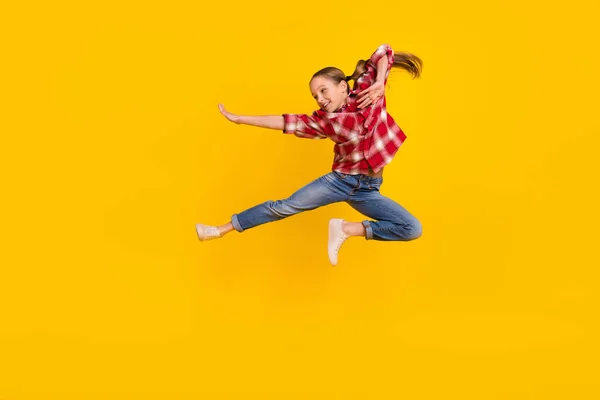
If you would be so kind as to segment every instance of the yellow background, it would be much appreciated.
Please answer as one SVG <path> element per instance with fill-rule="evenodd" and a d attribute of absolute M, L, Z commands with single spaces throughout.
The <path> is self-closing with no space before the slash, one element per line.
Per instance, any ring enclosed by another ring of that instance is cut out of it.
<path fill-rule="evenodd" d="M 544 1 L 298 2 L 163 2 L 22 2 L 2 6 L 0 21 L 2 57 L 1 91 L 2 249 L 0 276 L 0 399 L 598 399 L 598 244 L 599 56 L 599 2 L 576 0 L 558 6 Z M 381 43 L 419 55 L 424 61 L 423 79 L 413 81 L 404 71 L 392 70 L 387 107 L 409 137 L 386 172 L 382 193 L 397 200 L 423 222 L 424 234 L 418 241 L 387 243 L 353 238 L 343 246 L 338 267 L 330 267 L 326 255 L 327 221 L 333 217 L 362 220 L 347 204 L 336 204 L 215 241 L 199 243 L 193 225 L 226 223 L 232 214 L 266 200 L 283 198 L 330 169 L 333 143 L 298 139 L 276 131 L 229 123 L 218 113 L 218 102 L 240 114 L 310 113 L 316 107 L 307 86 L 312 73 L 331 64 L 351 73 L 358 59 L 368 57 Z"/>

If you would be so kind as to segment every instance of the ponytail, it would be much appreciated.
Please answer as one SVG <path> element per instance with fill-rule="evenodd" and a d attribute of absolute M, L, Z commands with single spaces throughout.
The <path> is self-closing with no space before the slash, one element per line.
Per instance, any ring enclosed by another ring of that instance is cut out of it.
<path fill-rule="evenodd" d="M 356 66 L 354 71 L 351 75 L 346 77 L 346 81 L 352 80 L 356 81 L 362 74 L 366 72 L 366 61 L 364 60 L 359 60 Z"/>
<path fill-rule="evenodd" d="M 392 67 L 403 69 L 410 73 L 413 77 L 413 79 L 421 77 L 421 72 L 423 68 L 423 61 L 417 56 L 413 54 L 405 52 L 394 52 L 394 60 Z M 362 74 L 366 72 L 366 65 L 367 61 L 363 60 L 359 60 L 354 71 L 350 76 L 346 76 L 346 81 L 358 79 Z"/>
<path fill-rule="evenodd" d="M 413 77 L 413 79 L 420 78 L 423 67 L 423 61 L 417 56 L 413 54 L 405 52 L 395 52 L 394 55 L 394 60 L 393 67 L 395 67 L 403 69 L 410 73 Z"/>
<path fill-rule="evenodd" d="M 354 71 L 351 75 L 347 76 L 339 68 L 333 67 L 326 67 L 316 72 L 311 79 L 311 80 L 319 76 L 324 76 L 332 80 L 337 84 L 344 80 L 348 85 L 348 90 L 350 90 L 350 86 L 348 82 L 352 80 L 356 81 L 359 77 L 367 71 L 367 61 L 363 60 L 359 60 Z M 421 71 L 423 67 L 423 63 L 420 58 L 410 53 L 402 52 L 396 52 L 394 55 L 394 60 L 392 67 L 403 69 L 410 73 L 413 77 L 413 79 L 421 76 Z M 382 56 L 387 57 L 387 54 Z"/>

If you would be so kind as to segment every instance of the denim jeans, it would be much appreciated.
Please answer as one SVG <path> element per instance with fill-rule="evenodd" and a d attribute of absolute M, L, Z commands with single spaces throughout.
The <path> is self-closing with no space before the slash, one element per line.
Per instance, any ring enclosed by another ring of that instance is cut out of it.
<path fill-rule="evenodd" d="M 232 216 L 232 223 L 235 229 L 240 232 L 265 223 L 279 220 L 309 210 L 330 204 L 344 201 L 362 214 L 377 221 L 361 221 L 365 228 L 367 240 L 371 239 L 385 241 L 407 241 L 415 239 L 421 236 L 422 230 L 421 223 L 399 204 L 392 200 L 380 194 L 380 188 L 383 182 L 383 178 L 374 178 L 367 175 L 348 175 L 333 171 L 315 180 L 297 191 L 285 199 L 274 201 L 267 201 Z"/>

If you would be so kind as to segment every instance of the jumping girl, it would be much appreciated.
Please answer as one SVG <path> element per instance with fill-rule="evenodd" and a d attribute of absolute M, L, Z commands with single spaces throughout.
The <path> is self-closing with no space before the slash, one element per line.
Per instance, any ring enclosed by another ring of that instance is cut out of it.
<path fill-rule="evenodd" d="M 219 238 L 234 230 L 241 232 L 259 225 L 278 220 L 309 210 L 330 204 L 343 201 L 371 220 L 353 222 L 333 218 L 329 222 L 328 255 L 331 264 L 336 266 L 340 248 L 349 237 L 358 236 L 371 240 L 390 241 L 408 241 L 420 237 L 422 233 L 421 223 L 397 202 L 382 195 L 379 190 L 383 182 L 383 167 L 390 163 L 406 136 L 386 110 L 385 87 L 391 68 L 396 67 L 407 71 L 415 78 L 420 77 L 423 63 L 419 57 L 405 52 L 394 52 L 389 45 L 383 44 L 366 60 L 359 61 L 352 75 L 346 76 L 340 69 L 333 67 L 323 68 L 314 74 L 309 83 L 310 92 L 320 108 L 311 114 L 290 114 L 255 116 L 232 114 L 219 103 L 219 110 L 228 120 L 235 123 L 273 129 L 302 138 L 317 139 L 328 138 L 334 142 L 334 158 L 331 171 L 298 190 L 288 198 L 275 201 L 268 201 L 233 215 L 228 223 L 218 226 L 196 224 L 196 232 L 201 241 Z M 355 81 L 351 91 L 349 84 L 350 80 Z"/>

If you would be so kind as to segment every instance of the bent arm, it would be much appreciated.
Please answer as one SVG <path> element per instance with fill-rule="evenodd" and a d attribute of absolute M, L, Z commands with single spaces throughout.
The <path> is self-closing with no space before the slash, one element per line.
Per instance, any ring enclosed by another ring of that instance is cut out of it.
<path fill-rule="evenodd" d="M 387 44 L 381 44 L 371 56 L 368 61 L 373 67 L 376 67 L 376 81 L 385 83 L 385 79 L 389 71 L 393 65 L 395 60 L 394 52 L 391 46 Z"/>
<path fill-rule="evenodd" d="M 379 82 L 385 85 L 385 80 L 388 69 L 389 62 L 387 57 L 381 57 L 377 63 L 376 67 L 377 74 L 375 83 Z"/>
<path fill-rule="evenodd" d="M 364 76 L 361 85 L 362 90 L 358 95 L 357 99 L 359 108 L 363 108 L 373 104 L 385 95 L 385 87 L 387 82 L 387 78 L 394 61 L 394 55 L 393 50 L 388 44 L 382 44 L 377 49 L 369 59 L 367 71 Z"/>

